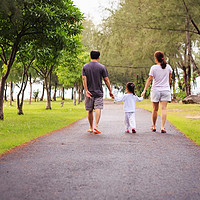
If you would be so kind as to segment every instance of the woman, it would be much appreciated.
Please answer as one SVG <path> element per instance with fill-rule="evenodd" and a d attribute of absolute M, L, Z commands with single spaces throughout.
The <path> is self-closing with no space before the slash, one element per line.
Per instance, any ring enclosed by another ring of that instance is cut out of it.
<path fill-rule="evenodd" d="M 159 106 L 159 102 L 160 102 L 161 112 L 161 133 L 166 133 L 165 126 L 167 111 L 166 112 L 167 107 L 167 103 L 171 101 L 170 83 L 171 79 L 172 70 L 171 66 L 167 63 L 164 57 L 164 53 L 160 51 L 156 51 L 154 55 L 155 59 L 155 60 L 157 64 L 152 66 L 150 70 L 149 77 L 146 82 L 144 90 L 141 95 L 143 98 L 145 94 L 147 89 L 153 80 L 153 82 L 151 90 L 151 99 L 153 107 L 152 118 L 152 123 L 153 123 L 152 127 L 152 131 L 155 132 L 156 130 L 156 126 L 157 114 Z"/>

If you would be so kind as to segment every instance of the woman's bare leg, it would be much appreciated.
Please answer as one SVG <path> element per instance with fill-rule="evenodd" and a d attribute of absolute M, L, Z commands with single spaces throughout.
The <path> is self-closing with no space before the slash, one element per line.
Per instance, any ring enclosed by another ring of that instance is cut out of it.
<path fill-rule="evenodd" d="M 156 129 L 157 114 L 158 112 L 159 106 L 159 102 L 154 102 L 152 103 L 153 107 L 152 116 L 152 121 L 153 127 L 151 128 Z"/>
<path fill-rule="evenodd" d="M 167 115 L 167 105 L 168 101 L 162 101 L 160 102 L 161 106 L 161 130 L 164 130 L 165 126 L 166 119 Z"/>

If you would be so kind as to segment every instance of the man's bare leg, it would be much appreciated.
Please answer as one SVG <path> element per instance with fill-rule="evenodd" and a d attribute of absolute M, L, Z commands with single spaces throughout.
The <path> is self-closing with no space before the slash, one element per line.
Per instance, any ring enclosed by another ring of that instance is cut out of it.
<path fill-rule="evenodd" d="M 88 119 L 90 127 L 90 130 L 93 131 L 93 109 L 92 111 L 88 111 Z"/>
<path fill-rule="evenodd" d="M 94 128 L 97 129 L 98 129 L 98 126 L 101 115 L 101 109 L 95 109 L 95 124 Z"/>

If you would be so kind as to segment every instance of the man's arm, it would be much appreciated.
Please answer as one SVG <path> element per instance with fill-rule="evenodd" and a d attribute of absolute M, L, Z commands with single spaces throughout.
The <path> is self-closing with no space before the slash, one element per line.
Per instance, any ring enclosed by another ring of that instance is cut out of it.
<path fill-rule="evenodd" d="M 86 76 L 82 76 L 83 86 L 85 91 L 85 95 L 90 98 L 92 98 L 92 94 L 88 91 L 87 84 L 87 77 Z"/>
<path fill-rule="evenodd" d="M 110 82 L 108 77 L 106 77 L 105 76 L 104 81 L 110 93 L 110 97 L 113 98 L 114 98 L 114 96 L 111 89 Z"/>

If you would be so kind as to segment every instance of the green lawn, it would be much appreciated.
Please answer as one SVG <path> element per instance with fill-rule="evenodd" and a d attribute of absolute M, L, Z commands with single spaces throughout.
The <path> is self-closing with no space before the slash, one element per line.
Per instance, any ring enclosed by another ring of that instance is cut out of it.
<path fill-rule="evenodd" d="M 168 120 L 183 133 L 191 139 L 197 144 L 200 145 L 200 105 L 198 104 L 189 104 L 173 103 L 169 103 L 168 106 L 167 120 Z M 150 101 L 151 100 L 145 100 L 139 103 L 137 103 L 137 105 L 138 107 L 143 108 L 147 110 L 152 111 L 152 105 Z M 160 115 L 160 110 L 159 113 Z"/>
<path fill-rule="evenodd" d="M 46 110 L 45 108 L 46 102 L 33 102 L 30 106 L 28 102 L 24 102 L 24 115 L 19 116 L 17 113 L 16 104 L 10 107 L 8 103 L 4 103 L 4 117 L 5 117 L 4 121 L 0 121 L 0 154 L 14 147 L 29 141 L 33 139 L 43 135 L 54 130 L 61 128 L 78 120 L 82 118 L 88 116 L 84 108 L 84 104 L 82 102 L 80 105 L 74 106 L 71 100 L 65 100 L 63 108 L 60 105 L 60 101 L 52 102 L 52 110 Z"/>

